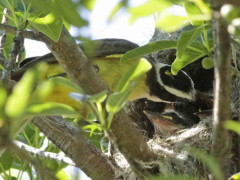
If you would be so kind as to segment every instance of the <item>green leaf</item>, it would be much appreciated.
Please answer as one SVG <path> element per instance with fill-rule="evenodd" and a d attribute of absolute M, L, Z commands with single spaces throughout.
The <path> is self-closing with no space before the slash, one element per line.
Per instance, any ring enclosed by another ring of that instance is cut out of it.
<path fill-rule="evenodd" d="M 200 21 L 197 21 L 193 18 L 191 18 L 197 15 L 202 14 L 202 12 L 196 4 L 192 2 L 188 1 L 184 1 L 184 6 L 187 13 L 190 21 L 192 25 L 197 26 L 202 24 L 203 22 L 199 20 Z"/>
<path fill-rule="evenodd" d="M 169 13 L 169 11 L 165 10 L 167 11 L 162 12 L 159 16 L 156 23 L 156 27 L 161 29 L 166 32 L 173 32 L 182 28 L 187 25 L 189 25 L 189 22 L 188 17 L 184 16 L 172 15 L 174 14 Z"/>
<path fill-rule="evenodd" d="M 177 56 L 180 58 L 188 46 L 197 39 L 197 38 L 202 32 L 205 26 L 202 26 L 195 28 L 189 31 L 183 32 L 181 34 L 178 41 L 177 46 Z"/>
<path fill-rule="evenodd" d="M 148 71 L 152 68 L 152 66 L 145 58 L 141 58 L 138 62 L 125 73 L 121 78 L 118 83 L 116 90 L 117 92 L 121 92 L 125 90 L 127 86 L 131 83 L 131 81 L 137 78 Z"/>
<path fill-rule="evenodd" d="M 130 84 L 124 91 L 120 92 L 116 92 L 110 95 L 107 100 L 106 105 L 106 110 L 110 113 L 114 114 L 121 110 L 125 104 L 133 88 L 133 84 Z"/>
<path fill-rule="evenodd" d="M 229 179 L 230 180 L 240 180 L 240 173 L 235 173 L 237 174 L 233 174 Z"/>
<path fill-rule="evenodd" d="M 161 0 L 161 3 L 159 3 L 159 0 L 150 0 L 145 3 L 139 6 L 131 8 L 129 8 L 129 11 L 132 16 L 130 18 L 130 23 L 132 23 L 137 19 L 140 17 L 147 16 L 151 15 L 157 12 L 159 13 L 173 5 L 173 4 L 174 3 L 169 0 Z"/>
<path fill-rule="evenodd" d="M 119 10 L 125 7 L 127 7 L 128 3 L 128 0 L 123 0 L 119 2 L 118 2 L 116 6 L 115 4 L 115 6 L 112 10 L 108 18 L 108 19 L 112 20 L 113 18 Z"/>
<path fill-rule="evenodd" d="M 16 7 L 17 3 L 18 0 L 1 0 L 0 2 L 0 6 L 2 6 L 9 9 L 14 9 Z"/>
<path fill-rule="evenodd" d="M 56 178 L 59 180 L 71 180 L 71 178 L 69 174 L 68 175 L 68 171 L 67 173 L 64 169 L 62 169 L 56 173 Z"/>
<path fill-rule="evenodd" d="M 30 12 L 29 16 L 33 18 L 32 19 L 38 18 L 42 18 L 53 12 L 53 8 L 54 6 L 52 1 L 40 0 L 24 0 L 25 4 L 26 7 L 30 6 Z"/>
<path fill-rule="evenodd" d="M 79 4 L 84 6 L 89 10 L 93 10 L 94 6 L 95 6 L 96 0 L 83 0 L 79 2 Z"/>
<path fill-rule="evenodd" d="M 47 36 L 56 42 L 58 41 L 61 34 L 63 23 L 62 19 L 58 16 L 56 16 L 56 14 L 51 13 L 47 15 L 46 16 L 41 18 L 37 18 L 33 20 L 29 20 L 31 21 L 31 26 L 33 27 Z"/>
<path fill-rule="evenodd" d="M 196 42 L 192 44 L 184 51 L 184 52 L 181 57 L 178 57 L 178 55 L 173 63 L 172 62 L 171 69 L 172 73 L 175 75 L 177 74 L 179 70 L 180 70 L 187 65 L 207 55 L 210 52 L 207 52 L 205 48 L 201 43 Z"/>
<path fill-rule="evenodd" d="M 31 95 L 38 76 L 38 73 L 36 69 L 29 69 L 31 70 L 27 71 L 19 82 L 14 88 L 12 93 L 9 97 L 6 104 L 5 111 L 6 115 L 11 118 L 17 118 L 23 114 L 30 100 Z"/>
<path fill-rule="evenodd" d="M 86 125 L 82 128 L 86 130 L 89 129 L 90 129 L 90 136 L 92 136 L 95 131 L 102 131 L 102 127 L 101 129 L 100 125 L 96 124 L 88 124 L 90 125 Z"/>
<path fill-rule="evenodd" d="M 230 120 L 226 121 L 226 123 L 224 125 L 225 128 L 233 131 L 239 134 L 240 134 L 240 123 L 232 120 Z"/>
<path fill-rule="evenodd" d="M 200 11 L 201 9 L 202 14 L 211 14 L 211 10 L 209 1 L 196 0 L 192 0 L 192 2 L 194 2 L 196 6 L 197 6 Z"/>
<path fill-rule="evenodd" d="M 80 114 L 70 106 L 64 104 L 52 102 L 45 102 L 47 103 L 42 103 L 30 105 L 27 110 L 27 115 L 34 115 L 51 116 L 61 115 L 64 116 L 76 117 L 80 116 Z"/>
<path fill-rule="evenodd" d="M 224 178 L 222 177 L 224 177 L 222 172 L 220 168 L 218 163 L 217 162 L 213 157 L 209 155 L 205 152 L 201 151 L 197 149 L 193 149 L 191 152 L 191 154 L 198 158 L 201 162 L 207 166 L 208 166 L 209 169 L 211 173 L 214 177 L 219 180 L 223 180 Z"/>
<path fill-rule="evenodd" d="M 61 77 L 53 77 L 48 80 L 49 82 L 54 84 L 55 85 L 61 85 L 66 86 L 70 88 L 74 89 L 78 92 L 83 93 L 83 90 L 76 84 L 70 81 L 69 79 Z"/>
<path fill-rule="evenodd" d="M 90 102 L 97 103 L 101 103 L 106 99 L 108 94 L 106 90 L 103 91 L 95 95 L 91 96 L 88 100 Z"/>
<path fill-rule="evenodd" d="M 205 57 L 202 61 L 202 65 L 204 69 L 210 69 L 214 67 L 214 61 L 212 57 Z"/>
<path fill-rule="evenodd" d="M 13 162 L 13 158 L 12 154 L 9 153 L 11 152 L 5 151 L 2 155 L 2 157 L 0 152 L 0 166 L 1 167 L 0 169 L 0 173 L 1 175 L 2 171 L 6 171 L 6 170 L 10 169 Z"/>
<path fill-rule="evenodd" d="M 64 20 L 69 23 L 75 26 L 80 27 L 86 25 L 87 23 L 80 15 L 77 8 L 78 8 L 78 6 L 70 0 L 54 0 L 55 11 L 57 12 L 59 16 L 63 17 Z"/>
<path fill-rule="evenodd" d="M 175 49 L 177 45 L 177 41 L 165 40 L 164 41 L 160 41 L 154 42 L 148 44 L 137 48 L 129 51 L 122 56 L 120 60 L 121 62 L 125 62 L 130 60 L 139 58 L 145 55 L 158 51 L 169 49 Z"/>

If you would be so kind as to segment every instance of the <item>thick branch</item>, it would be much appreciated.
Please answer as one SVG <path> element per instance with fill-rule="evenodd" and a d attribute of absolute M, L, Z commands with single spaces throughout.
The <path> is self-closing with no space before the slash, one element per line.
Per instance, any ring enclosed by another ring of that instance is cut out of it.
<path fill-rule="evenodd" d="M 73 81 L 82 87 L 87 94 L 94 94 L 102 91 L 107 88 L 89 63 L 86 57 L 82 51 L 72 39 L 68 32 L 64 29 L 58 42 L 56 43 L 49 39 L 45 37 L 44 41 L 55 56 L 58 61 L 62 66 L 68 75 L 71 79 Z M 116 144 L 121 152 L 126 158 L 132 167 L 136 174 L 140 174 L 138 176 L 147 175 L 151 173 L 146 171 L 146 169 L 142 168 L 138 161 L 148 162 L 152 160 L 153 156 L 152 152 L 145 141 L 144 137 L 138 129 L 132 123 L 130 119 L 126 114 L 124 110 L 122 110 L 114 117 L 111 128 L 113 136 L 110 137 L 110 140 L 115 144 Z"/>
<path fill-rule="evenodd" d="M 213 139 L 212 154 L 216 159 L 225 175 L 225 179 L 228 178 L 230 165 L 229 166 L 230 160 L 231 140 L 231 136 L 229 132 L 224 127 L 225 121 L 231 119 L 231 110 L 230 106 L 231 102 L 231 88 L 232 84 L 231 75 L 231 51 L 230 38 L 229 34 L 227 30 L 227 25 L 223 19 L 222 19 L 219 14 L 216 17 L 216 38 L 215 61 L 215 91 L 214 108 L 213 131 Z"/>
<path fill-rule="evenodd" d="M 110 162 L 104 155 L 88 142 L 87 138 L 84 136 L 83 132 L 79 131 L 77 128 L 73 127 L 68 124 L 64 120 L 59 117 L 58 118 L 54 117 L 36 117 L 33 122 L 47 137 L 69 157 L 73 160 L 77 167 L 84 171 L 88 176 L 95 180 L 103 180 L 101 179 L 111 180 L 116 178 L 115 170 L 113 166 Z"/>

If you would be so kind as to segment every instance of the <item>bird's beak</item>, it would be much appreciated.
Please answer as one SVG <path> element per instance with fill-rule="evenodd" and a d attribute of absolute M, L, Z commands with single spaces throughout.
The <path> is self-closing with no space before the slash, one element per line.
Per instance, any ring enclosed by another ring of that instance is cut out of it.
<path fill-rule="evenodd" d="M 180 126 L 173 121 L 170 116 L 166 116 L 156 112 L 146 111 L 144 111 L 145 116 L 146 115 L 153 125 L 155 130 L 155 133 L 160 135 L 163 136 L 168 136 L 174 134 L 177 130 L 181 129 L 182 126 Z"/>

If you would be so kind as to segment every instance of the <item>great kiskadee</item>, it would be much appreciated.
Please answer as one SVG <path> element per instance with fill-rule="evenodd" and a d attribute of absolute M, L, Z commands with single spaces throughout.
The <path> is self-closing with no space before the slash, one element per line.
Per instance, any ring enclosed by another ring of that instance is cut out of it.
<path fill-rule="evenodd" d="M 171 66 L 161 63 L 152 63 L 153 67 L 149 72 L 141 77 L 137 79 L 136 85 L 128 99 L 131 100 L 145 98 L 155 101 L 176 102 L 194 102 L 199 99 L 196 95 L 198 94 L 194 87 L 194 83 L 190 77 L 186 72 L 180 70 L 177 75 L 171 75 Z M 92 41 L 94 49 L 90 48 L 89 49 L 85 43 L 79 45 L 88 57 L 93 66 L 95 67 L 101 77 L 105 82 L 108 86 L 110 90 L 114 91 L 118 81 L 127 71 L 135 62 L 134 60 L 123 63 L 119 61 L 121 54 L 138 47 L 138 45 L 129 41 L 121 39 L 105 39 L 101 40 Z M 20 69 L 17 71 L 12 73 L 12 79 L 18 80 L 27 69 L 40 62 L 47 62 L 50 67 L 46 79 L 54 76 L 61 75 L 64 73 L 63 69 L 59 66 L 54 56 L 50 53 L 40 57 L 28 58 L 24 60 L 20 63 Z M 68 100 L 67 104 L 71 104 L 73 100 L 70 100 L 66 94 L 68 90 L 61 90 L 60 86 L 56 92 L 56 96 L 52 95 L 48 97 L 51 101 L 55 101 L 63 103 Z M 61 98 L 61 93 L 65 93 L 64 98 Z"/>
<path fill-rule="evenodd" d="M 157 134 L 164 137 L 171 135 L 172 135 L 179 130 L 181 130 L 188 127 L 192 127 L 191 126 L 188 121 L 187 121 L 183 118 L 180 117 L 178 113 L 174 111 L 170 111 L 162 113 L 148 111 L 144 111 L 145 115 L 147 116 L 154 126 L 155 134 Z"/>

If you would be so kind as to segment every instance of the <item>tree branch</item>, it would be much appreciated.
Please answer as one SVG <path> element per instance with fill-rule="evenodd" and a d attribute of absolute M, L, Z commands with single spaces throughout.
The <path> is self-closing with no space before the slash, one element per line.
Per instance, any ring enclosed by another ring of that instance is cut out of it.
<path fill-rule="evenodd" d="M 15 144 L 12 142 L 11 142 L 8 147 L 8 151 L 9 150 L 18 156 L 24 161 L 26 161 L 30 163 L 34 166 L 35 169 L 39 174 L 42 179 L 48 179 L 57 180 L 57 179 L 53 173 L 45 168 L 39 161 L 35 159 L 25 151 L 21 149 Z"/>
<path fill-rule="evenodd" d="M 95 94 L 107 89 L 107 88 L 103 82 L 99 77 L 92 67 L 84 54 L 77 44 L 73 40 L 65 28 L 64 28 L 60 37 L 59 42 L 54 42 L 48 38 L 43 38 L 43 40 L 52 52 L 72 81 L 79 85 L 88 94 Z M 121 110 L 114 118 L 112 124 L 111 129 L 113 136 L 110 137 L 110 141 L 114 144 L 116 144 L 121 153 L 125 156 L 135 173 L 141 177 L 146 176 L 153 173 L 152 170 L 147 170 L 140 165 L 139 161 L 146 162 L 150 161 L 155 157 L 151 150 L 147 144 L 143 135 L 136 126 L 134 126 L 130 119 L 126 114 L 124 110 Z"/>
<path fill-rule="evenodd" d="M 50 152 L 46 152 L 37 148 L 30 146 L 19 141 L 15 141 L 16 145 L 22 149 L 30 153 L 31 154 L 38 156 L 44 157 L 45 158 L 52 159 L 58 162 L 65 163 L 72 166 L 76 166 L 74 162 L 69 158 L 64 156 L 62 156 L 58 154 Z"/>
<path fill-rule="evenodd" d="M 94 146 L 90 144 L 86 137 L 84 136 L 83 132 L 74 127 L 70 125 L 63 119 L 59 117 L 34 117 L 33 122 L 52 142 L 58 147 L 69 157 L 73 160 L 77 167 L 84 171 L 88 176 L 95 180 L 100 180 L 104 179 L 109 180 L 116 179 L 117 175 L 113 166 L 109 160 L 98 150 Z"/>
<path fill-rule="evenodd" d="M 46 36 L 40 32 L 35 32 L 27 30 L 23 32 L 23 36 L 26 38 L 39 41 L 43 41 L 42 38 L 43 40 L 43 36 Z M 7 33 L 12 34 L 16 34 L 17 30 L 17 28 L 9 25 L 4 24 L 0 24 L 0 30 L 4 30 Z"/>
<path fill-rule="evenodd" d="M 219 11 L 215 12 L 216 29 L 215 40 L 216 38 L 215 59 L 215 78 L 214 107 L 213 130 L 213 137 L 212 154 L 216 159 L 225 175 L 224 179 L 228 179 L 226 178 L 229 177 L 230 164 L 230 160 L 231 156 L 230 157 L 231 143 L 231 136 L 228 130 L 224 129 L 224 125 L 227 120 L 231 119 L 231 107 L 230 109 L 231 101 L 231 88 L 232 84 L 231 75 L 231 51 L 230 36 L 227 30 L 227 23 L 221 17 Z M 220 7 L 225 2 L 222 0 L 219 2 L 215 2 L 216 7 Z M 214 176 L 213 179 L 217 179 Z"/>

